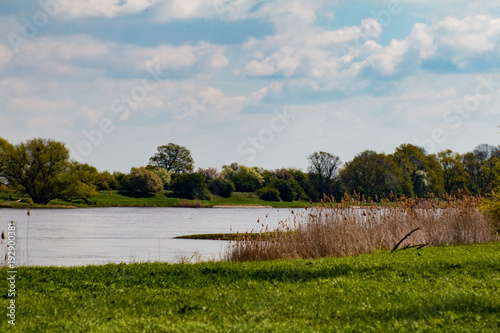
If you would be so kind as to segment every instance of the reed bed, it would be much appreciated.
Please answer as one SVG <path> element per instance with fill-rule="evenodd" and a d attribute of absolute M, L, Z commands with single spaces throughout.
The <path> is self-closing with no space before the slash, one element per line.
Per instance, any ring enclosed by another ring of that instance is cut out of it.
<path fill-rule="evenodd" d="M 289 220 L 281 222 L 273 237 L 243 237 L 230 243 L 225 259 L 235 261 L 248 261 L 353 256 L 363 253 L 373 252 L 380 249 L 391 250 L 400 250 L 411 247 L 482 243 L 498 241 L 499 237 L 491 221 L 480 212 L 478 208 L 482 199 L 475 197 L 463 197 L 459 198 L 450 196 L 445 201 L 402 198 L 382 206 L 378 205 L 362 206 L 367 203 L 355 198 L 346 197 L 338 205 L 332 199 L 326 198 L 320 207 L 310 208 L 300 213 L 293 213 Z"/>

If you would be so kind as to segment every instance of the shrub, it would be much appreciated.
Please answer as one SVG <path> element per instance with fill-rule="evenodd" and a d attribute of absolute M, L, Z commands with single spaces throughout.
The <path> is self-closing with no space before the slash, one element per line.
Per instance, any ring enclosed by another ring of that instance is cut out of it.
<path fill-rule="evenodd" d="M 262 200 L 269 201 L 281 201 L 280 194 L 279 190 L 275 188 L 270 186 L 266 186 L 266 187 L 260 189 L 256 192 L 259 194 L 259 198 Z"/>
<path fill-rule="evenodd" d="M 127 174 L 119 172 L 114 172 L 113 175 L 113 180 L 110 184 L 111 189 L 115 190 L 126 191 L 130 189 L 130 174 Z"/>
<path fill-rule="evenodd" d="M 236 191 L 241 192 L 254 192 L 258 189 L 262 187 L 264 180 L 263 176 L 258 172 L 257 168 L 253 167 L 253 168 L 240 165 L 233 163 L 228 166 L 223 166 L 222 174 L 224 178 L 232 181 L 235 185 Z"/>
<path fill-rule="evenodd" d="M 235 191 L 235 186 L 233 182 L 232 181 L 221 178 L 215 178 L 210 181 L 208 185 L 208 188 L 212 194 L 221 196 L 222 197 L 226 198 L 230 197 L 233 191 Z"/>
<path fill-rule="evenodd" d="M 481 211 L 490 219 L 498 233 L 500 234 L 500 189 L 498 189 L 493 191 L 488 199 L 483 199 L 481 207 Z"/>
<path fill-rule="evenodd" d="M 294 189 L 289 181 L 286 181 L 282 179 L 276 179 L 274 182 L 274 188 L 275 188 L 279 191 L 279 195 L 282 200 L 287 202 L 291 202 L 292 201 L 296 198 L 296 193 L 295 195 Z"/>
<path fill-rule="evenodd" d="M 132 168 L 130 175 L 129 182 L 130 190 L 136 192 L 147 193 L 151 193 L 158 192 L 163 190 L 163 182 L 161 178 L 152 171 L 142 167 L 140 168 Z"/>
<path fill-rule="evenodd" d="M 202 175 L 197 173 L 186 173 L 184 174 L 175 174 L 171 186 L 175 196 L 180 198 L 191 199 L 198 199 L 202 200 L 209 199 L 210 195 L 208 191 Z"/>
<path fill-rule="evenodd" d="M 168 188 L 170 185 L 171 184 L 172 172 L 168 171 L 165 168 L 155 167 L 148 166 L 147 169 L 151 168 L 151 172 L 152 171 L 157 175 L 159 176 L 163 183 L 164 188 Z"/>
<path fill-rule="evenodd" d="M 200 168 L 198 168 L 197 173 L 202 175 L 204 178 L 205 183 L 209 184 L 212 180 L 216 179 L 221 177 L 220 173 L 218 172 L 216 168 L 210 167 L 206 169 Z"/>

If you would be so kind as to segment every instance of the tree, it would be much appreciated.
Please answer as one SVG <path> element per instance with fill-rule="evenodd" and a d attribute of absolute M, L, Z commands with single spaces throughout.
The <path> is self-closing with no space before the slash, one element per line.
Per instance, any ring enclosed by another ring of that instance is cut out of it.
<path fill-rule="evenodd" d="M 317 189 L 321 196 L 322 194 L 331 195 L 332 186 L 332 182 L 337 178 L 338 174 L 338 169 L 342 163 L 339 157 L 326 152 L 319 151 L 321 152 L 316 152 L 309 156 L 308 159 L 310 163 L 309 169 L 310 177 L 315 178 L 318 182 L 318 187 Z"/>
<path fill-rule="evenodd" d="M 129 186 L 131 191 L 138 192 L 146 194 L 158 192 L 163 190 L 163 181 L 155 172 L 144 167 L 138 168 L 132 168 L 130 173 L 129 182 Z"/>
<path fill-rule="evenodd" d="M 213 180 L 221 177 L 221 174 L 218 172 L 217 168 L 210 167 L 206 169 L 200 168 L 198 168 L 197 173 L 202 175 L 204 178 L 205 183 L 209 183 Z"/>
<path fill-rule="evenodd" d="M 297 194 L 297 198 L 315 200 L 318 198 L 318 194 L 310 182 L 309 175 L 301 170 L 299 169 L 291 168 L 287 170 L 292 174 L 293 178 L 296 182 L 297 185 L 291 184 L 295 187 L 295 191 Z"/>
<path fill-rule="evenodd" d="M 150 165 L 163 168 L 174 173 L 188 173 L 193 171 L 193 165 L 194 161 L 189 150 L 183 146 L 181 146 L 171 143 L 161 146 L 157 148 L 158 153 L 151 157 L 149 163 Z"/>
<path fill-rule="evenodd" d="M 212 194 L 221 196 L 222 197 L 227 198 L 231 196 L 232 192 L 236 191 L 235 190 L 235 186 L 233 182 L 229 180 L 219 177 L 211 179 L 208 184 L 208 188 Z"/>
<path fill-rule="evenodd" d="M 418 197 L 425 197 L 428 193 L 421 193 L 422 188 L 421 184 L 423 173 L 416 171 L 423 171 L 428 182 L 427 190 L 437 195 L 441 195 L 444 190 L 442 170 L 436 155 L 427 155 L 424 148 L 408 144 L 403 144 L 396 148 L 395 152 L 390 156 L 396 164 L 403 178 L 402 187 L 403 194 L 413 197 L 415 195 Z"/>
<path fill-rule="evenodd" d="M 90 197 L 98 195 L 97 186 L 101 184 L 101 175 L 95 167 L 77 162 L 70 162 L 66 171 L 60 176 L 62 181 L 66 184 L 59 197 L 68 201 L 81 200 L 87 202 Z"/>
<path fill-rule="evenodd" d="M 438 153 L 438 158 L 442 168 L 443 172 L 444 190 L 450 194 L 456 192 L 460 190 L 465 190 L 468 180 L 469 176 L 462 166 L 461 162 L 461 158 L 459 154 L 454 153 L 449 149 Z"/>
<path fill-rule="evenodd" d="M 3 168 L 2 174 L 7 180 L 11 184 L 19 188 L 31 197 L 34 203 L 41 204 L 45 204 L 54 199 L 62 197 L 68 185 L 69 178 L 63 175 L 68 172 L 70 165 L 69 160 L 70 156 L 69 151 L 63 143 L 48 139 L 36 138 L 14 146 L 10 146 L 2 152 Z"/>
<path fill-rule="evenodd" d="M 270 186 L 266 186 L 258 190 L 257 193 L 259 194 L 259 198 L 262 200 L 269 201 L 281 201 L 279 190 L 275 188 Z"/>
<path fill-rule="evenodd" d="M 341 177 L 350 192 L 356 192 L 362 196 L 374 198 L 375 196 L 382 197 L 389 197 L 390 193 L 399 194 L 401 190 L 402 177 L 396 165 L 392 159 L 384 154 L 380 154 L 373 151 L 364 151 L 354 157 L 353 161 L 346 163 L 341 173 Z"/>
<path fill-rule="evenodd" d="M 222 174 L 223 178 L 227 179 L 233 182 L 235 186 L 236 191 L 241 192 L 254 192 L 263 186 L 264 182 L 264 177 L 258 172 L 257 168 L 240 165 L 236 163 L 232 163 L 231 165 L 224 165 L 222 169 Z"/>
<path fill-rule="evenodd" d="M 171 187 L 176 197 L 188 199 L 209 199 L 209 194 L 205 183 L 202 175 L 197 173 L 185 173 L 183 174 L 177 174 L 173 179 Z"/>
<path fill-rule="evenodd" d="M 292 182 L 296 182 L 292 179 L 290 180 L 276 179 L 273 183 L 273 187 L 277 189 L 279 191 L 279 195 L 282 200 L 288 202 L 292 202 L 297 196 L 297 194 L 292 184 Z"/>
<path fill-rule="evenodd" d="M 461 159 L 461 163 L 464 169 L 469 174 L 469 180 L 467 186 L 470 191 L 477 194 L 484 193 L 488 193 L 498 185 L 500 185 L 500 148 L 489 145 L 483 144 L 478 146 L 471 152 L 464 154 Z"/>
<path fill-rule="evenodd" d="M 6 155 L 5 155 L 11 148 L 12 150 L 12 145 L 6 140 L 0 137 L 0 185 L 5 185 L 7 184 L 7 180 L 3 175 L 6 165 Z"/>

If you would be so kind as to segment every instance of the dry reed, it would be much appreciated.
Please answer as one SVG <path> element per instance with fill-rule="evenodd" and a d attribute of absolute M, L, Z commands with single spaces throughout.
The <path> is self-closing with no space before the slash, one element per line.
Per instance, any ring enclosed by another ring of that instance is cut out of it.
<path fill-rule="evenodd" d="M 464 197 L 458 198 L 450 196 L 444 201 L 402 198 L 383 206 L 378 205 L 360 206 L 365 203 L 358 198 L 346 197 L 339 205 L 331 200 L 324 200 L 320 207 L 306 209 L 305 212 L 295 213 L 289 221 L 281 222 L 275 236 L 271 238 L 242 238 L 232 242 L 226 255 L 226 260 L 247 261 L 264 260 L 352 256 L 381 249 L 392 249 L 406 236 L 399 246 L 399 249 L 411 246 L 430 246 L 480 243 L 498 241 L 499 237 L 489 220 L 481 214 L 478 208 L 481 200 L 475 197 Z"/>

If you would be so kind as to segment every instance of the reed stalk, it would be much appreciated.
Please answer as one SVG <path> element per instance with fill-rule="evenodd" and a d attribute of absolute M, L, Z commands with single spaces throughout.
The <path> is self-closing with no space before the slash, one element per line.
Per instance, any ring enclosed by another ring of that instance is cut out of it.
<path fill-rule="evenodd" d="M 387 250 L 427 245 L 432 246 L 482 243 L 498 241 L 499 237 L 491 221 L 478 210 L 482 199 L 475 197 L 457 197 L 449 196 L 445 200 L 400 198 L 393 203 L 382 206 L 378 205 L 362 206 L 365 202 L 356 197 L 346 197 L 338 204 L 330 198 L 326 198 L 320 207 L 310 208 L 298 214 L 294 213 L 291 219 L 281 222 L 273 237 L 265 237 L 241 238 L 231 242 L 226 256 L 227 260 L 246 261 L 351 256 L 383 249 Z"/>

